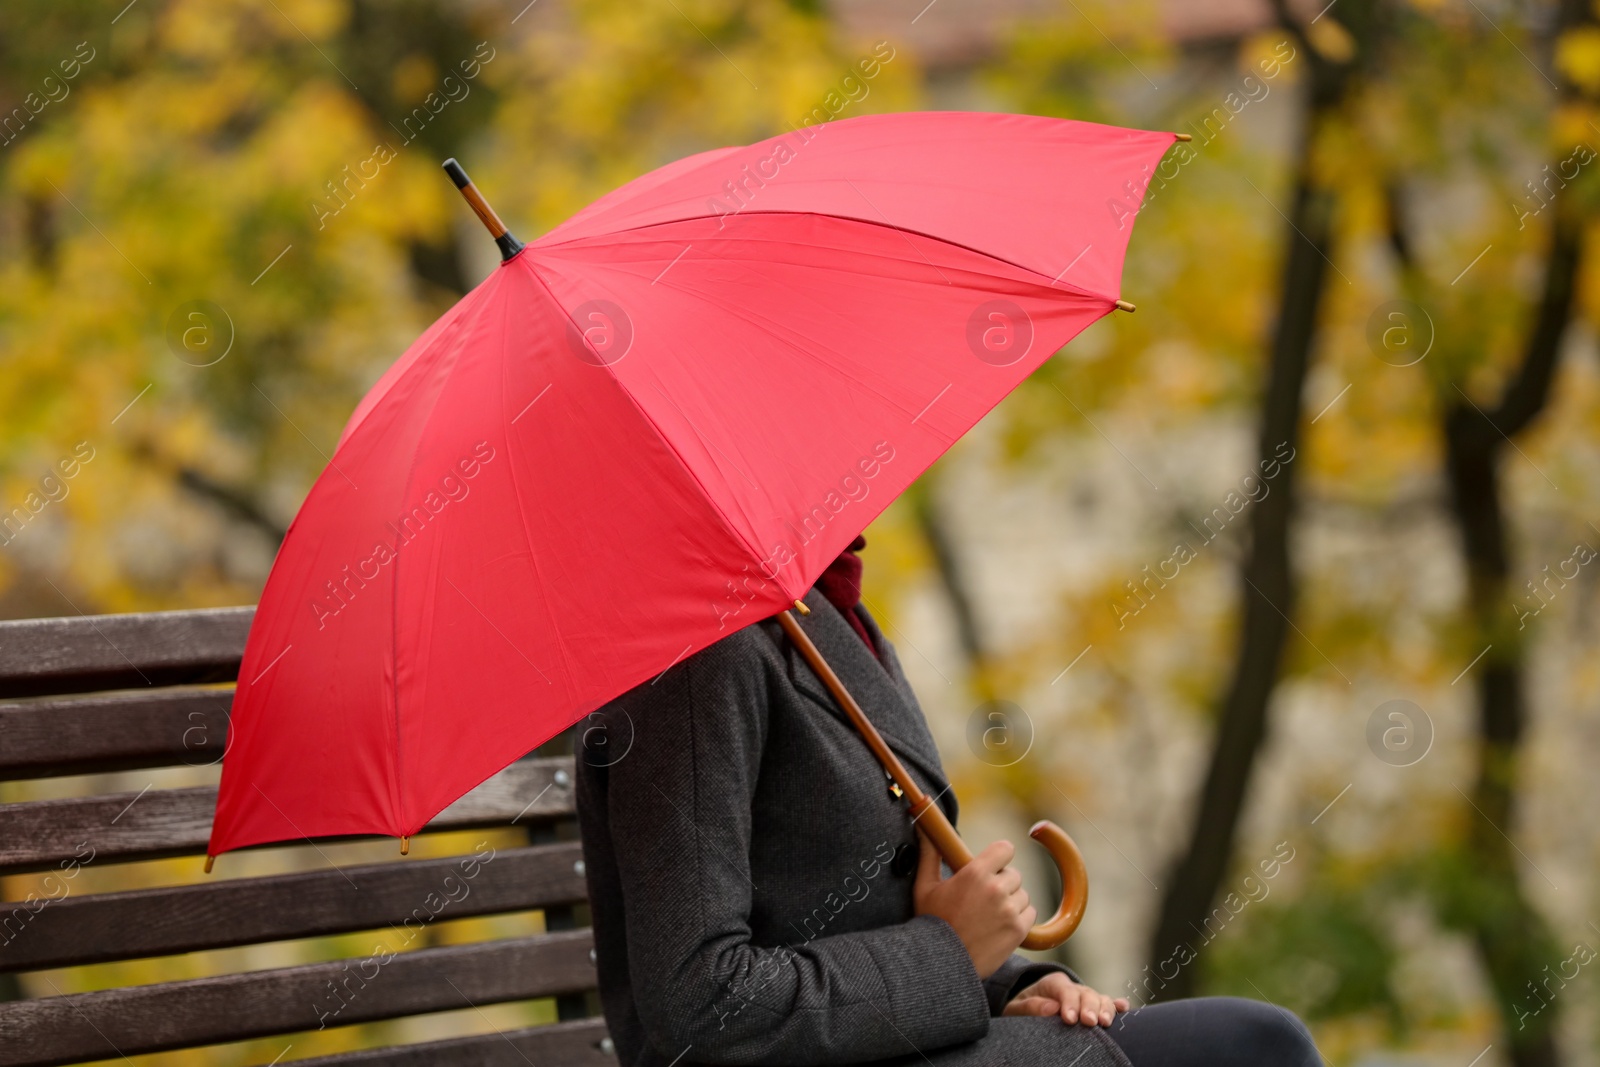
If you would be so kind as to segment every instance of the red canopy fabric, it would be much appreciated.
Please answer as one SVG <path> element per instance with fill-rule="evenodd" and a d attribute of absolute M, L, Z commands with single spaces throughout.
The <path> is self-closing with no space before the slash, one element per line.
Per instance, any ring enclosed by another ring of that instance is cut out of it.
<path fill-rule="evenodd" d="M 857 118 L 678 161 L 612 192 L 505 263 L 416 341 L 361 402 L 289 531 L 263 593 L 241 667 L 210 853 L 305 836 L 414 833 L 454 799 L 602 704 L 738 628 L 767 617 L 804 595 L 827 564 L 938 456 L 1061 345 L 1114 307 L 1130 228 L 1149 176 L 1174 135 L 1022 115 L 916 113 Z"/>

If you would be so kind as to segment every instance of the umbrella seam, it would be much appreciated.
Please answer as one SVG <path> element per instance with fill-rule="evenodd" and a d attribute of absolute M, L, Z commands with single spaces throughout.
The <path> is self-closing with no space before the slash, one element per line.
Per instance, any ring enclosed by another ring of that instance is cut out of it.
<path fill-rule="evenodd" d="M 560 653 L 564 684 L 572 675 L 567 642 L 562 632 L 560 615 L 548 610 L 550 600 L 538 557 L 530 539 L 524 513 L 524 500 L 519 486 L 510 423 L 503 422 L 513 494 L 516 498 L 519 517 L 525 519 L 519 524 L 524 545 L 539 586 L 541 601 L 546 608 Z M 501 417 L 505 418 L 504 398 L 510 395 L 505 385 L 508 363 L 506 353 L 509 342 L 507 329 L 501 329 L 501 372 L 502 394 Z M 511 310 L 509 300 L 503 303 L 503 322 L 509 322 Z"/>
<path fill-rule="evenodd" d="M 1097 302 L 1104 301 L 1105 306 L 1095 321 L 1114 311 L 1114 303 L 1103 295 L 1087 291 L 1080 287 L 1067 285 L 1054 285 L 1043 275 L 1026 267 L 1021 266 L 999 257 L 962 245 L 957 242 L 944 241 L 937 237 L 929 239 L 946 247 L 960 249 L 983 260 L 996 263 L 1003 263 L 1025 274 L 1044 280 L 1040 286 L 1058 293 L 1073 294 Z M 690 476 L 703 492 L 710 496 L 703 481 L 699 477 L 697 473 L 683 458 L 671 440 L 667 438 L 660 428 L 627 386 L 612 372 L 612 380 L 616 382 L 621 390 L 630 400 L 663 442 L 673 453 Z M 861 222 L 867 225 L 898 232 L 907 232 L 897 227 L 884 225 L 866 220 L 861 220 L 830 215 L 825 213 L 807 212 L 762 212 L 762 214 L 776 215 L 807 216 L 817 218 L 835 220 L 846 223 L 853 222 Z M 537 270 L 537 266 L 529 266 L 534 271 L 535 276 L 566 319 L 572 329 L 577 330 L 576 324 L 571 318 Z M 727 527 L 744 543 L 747 550 L 751 550 L 749 544 L 738 531 L 732 525 L 719 507 L 717 513 Z M 671 226 L 673 222 L 665 222 L 646 227 L 639 227 L 627 232 L 636 232 L 661 226 Z M 543 246 L 552 249 L 557 247 L 576 246 L 579 241 L 565 242 L 561 245 Z M 985 414 L 1004 399 L 1003 395 L 985 410 Z M 600 238 L 584 238 L 580 240 L 598 243 Z M 530 265 L 539 263 L 539 257 L 533 257 L 529 259 Z M 884 508 L 880 508 L 871 516 L 874 520 Z M 737 312 L 732 312 L 742 318 L 746 317 Z M 761 558 L 760 553 L 755 553 L 757 560 Z M 925 471 L 932 461 L 921 469 Z M 606 366 L 607 371 L 610 372 L 610 367 Z M 913 262 L 907 258 L 906 262 Z"/>
<path fill-rule="evenodd" d="M 672 455 L 701 492 L 716 505 L 713 510 L 725 528 L 758 564 L 763 558 L 746 537 L 743 531 L 736 528 L 726 515 L 718 498 L 713 496 L 698 472 L 688 463 L 675 444 L 663 431 L 655 419 L 628 387 L 606 364 L 600 364 L 610 379 L 638 412 L 655 436 Z M 570 327 L 581 335 L 582 332 L 548 284 L 533 265 L 537 261 L 530 257 L 528 270 Z"/>
<path fill-rule="evenodd" d="M 400 595 L 401 553 L 396 551 L 391 581 L 393 606 L 390 621 L 392 667 L 394 675 L 392 690 L 395 756 L 392 801 L 395 806 L 396 819 L 405 835 L 419 831 L 426 822 L 413 828 L 405 822 L 405 797 L 403 785 L 404 749 L 400 705 L 400 648 L 398 635 Z M 422 422 L 400 495 L 403 504 L 413 483 L 422 441 L 437 410 L 439 399 L 445 389 L 442 384 Z M 452 369 L 460 357 L 462 346 L 461 339 L 479 319 L 488 300 L 480 300 L 470 311 L 459 316 L 449 362 Z"/>
<path fill-rule="evenodd" d="M 719 308 L 738 320 L 755 325 L 767 326 L 776 325 L 773 321 L 763 316 L 758 316 L 747 310 L 729 305 L 721 305 L 697 292 L 685 288 L 673 281 L 667 281 L 663 283 L 674 291 L 697 298 L 710 305 Z M 785 345 L 798 354 L 809 356 L 804 348 L 796 344 L 790 339 L 781 335 L 779 331 L 771 330 L 772 335 L 776 341 Z M 1095 300 L 1103 299 L 1096 294 L 1085 293 L 1081 290 L 1073 288 L 1064 290 L 1059 287 L 1044 286 L 1055 292 L 1066 292 L 1072 295 L 1082 296 Z M 964 274 L 969 273 L 978 277 L 990 279 L 998 279 L 999 275 L 990 275 L 964 268 L 950 266 L 951 271 L 959 271 Z M 1015 265 L 997 257 L 991 257 L 986 254 L 968 249 L 966 250 L 986 260 L 1015 267 Z M 870 390 L 875 395 L 884 400 L 889 400 L 886 394 L 864 383 L 858 383 L 862 388 Z M 948 247 L 957 248 L 966 247 L 944 242 Z M 913 264 L 917 261 L 907 258 L 899 261 Z M 821 218 L 836 218 L 833 216 L 814 216 Z M 867 276 L 872 276 L 863 271 L 861 273 Z M 1026 267 L 1017 269 L 1026 271 Z"/>
<path fill-rule="evenodd" d="M 960 248 L 977 255 L 1003 263 L 1039 278 L 1049 278 L 1040 271 L 987 251 L 916 229 L 887 222 L 817 211 L 752 210 L 739 213 L 743 215 L 768 215 L 809 216 L 888 229 L 903 234 L 915 235 L 951 247 Z M 621 228 L 602 235 L 588 235 L 544 244 L 536 242 L 534 248 L 555 249 L 590 242 L 600 243 L 605 239 L 628 233 L 639 233 L 653 229 L 713 218 L 709 213 Z M 1118 298 L 1070 283 L 1062 283 L 1050 278 L 1046 284 L 1053 288 L 1064 289 L 1114 304 Z"/>
<path fill-rule="evenodd" d="M 743 309 L 729 305 L 720 305 L 701 295 L 685 289 L 673 281 L 669 280 L 662 283 L 677 292 L 700 298 L 710 305 L 719 308 L 738 320 L 754 324 L 767 324 L 768 320 L 754 315 Z M 949 248 L 960 249 L 986 262 L 1004 264 L 1036 278 L 1043 278 L 1043 276 L 1005 260 L 952 242 L 944 242 L 934 237 L 933 240 Z M 1097 302 L 1105 299 L 1097 294 L 1087 292 L 1077 287 L 1067 287 L 1044 284 L 1040 286 L 1054 293 L 1080 297 Z M 772 335 L 777 342 L 802 355 L 807 355 L 804 349 L 789 339 L 781 335 L 779 331 L 772 331 Z M 770 214 L 809 215 L 816 218 L 845 222 L 860 221 L 851 219 L 840 219 L 836 216 L 812 213 L 790 213 L 766 212 Z M 980 277 L 990 278 L 999 277 L 995 275 L 984 275 L 969 268 L 952 267 L 950 269 L 973 274 Z M 616 269 L 613 265 L 599 264 L 598 269 Z M 1100 317 L 1113 311 L 1113 306 L 1106 306 Z M 882 392 L 871 390 L 881 398 L 888 399 Z M 902 262 L 917 263 L 907 256 Z M 861 383 L 863 388 L 872 389 L 867 384 Z M 894 230 L 894 227 L 883 227 L 878 228 Z M 1081 330 L 1073 334 L 1075 338 Z M 1051 349 L 1052 355 L 1056 349 Z"/>

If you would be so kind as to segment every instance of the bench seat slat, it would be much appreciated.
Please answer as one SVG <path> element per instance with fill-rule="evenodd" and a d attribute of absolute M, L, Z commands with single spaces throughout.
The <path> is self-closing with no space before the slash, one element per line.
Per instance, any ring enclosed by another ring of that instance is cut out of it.
<path fill-rule="evenodd" d="M 0 1067 L 38 1067 L 126 1056 L 413 1015 L 590 990 L 596 985 L 589 930 L 455 947 L 437 948 L 352 960 L 0 1004 Z M 345 990 L 337 999 L 329 984 Z"/>
<path fill-rule="evenodd" d="M 433 921 L 580 903 L 586 898 L 579 842 L 562 843 L 435 859 L 383 863 L 287 875 L 67 897 L 52 901 L 0 903 L 0 971 L 34 970 L 146 957 L 386 927 L 423 928 Z"/>
<path fill-rule="evenodd" d="M 600 1047 L 608 1032 L 603 1019 L 593 1018 L 504 1032 L 296 1060 L 293 1067 L 435 1067 L 439 1065 L 483 1067 L 525 1067 L 529 1064 L 565 1067 L 617 1067 L 616 1055 Z"/>
<path fill-rule="evenodd" d="M 91 857 L 94 864 L 202 854 L 208 841 L 218 791 L 213 786 L 0 805 L 0 875 L 47 869 Z M 425 829 L 438 831 L 507 824 L 514 821 L 536 822 L 573 814 L 572 757 L 541 757 L 518 761 L 477 787 L 437 816 Z"/>
<path fill-rule="evenodd" d="M 0 705 L 0 779 L 6 780 L 102 772 L 170 765 L 209 765 L 221 760 L 233 694 L 227 689 L 168 689 Z"/>
<path fill-rule="evenodd" d="M 235 607 L 199 610 L 0 621 L 0 698 L 234 680 L 255 608 Z"/>

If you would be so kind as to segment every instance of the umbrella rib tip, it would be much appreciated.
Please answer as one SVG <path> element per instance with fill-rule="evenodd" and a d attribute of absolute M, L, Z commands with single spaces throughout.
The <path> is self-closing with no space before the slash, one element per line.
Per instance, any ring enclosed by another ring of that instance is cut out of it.
<path fill-rule="evenodd" d="M 1136 305 L 1133 303 L 1124 299 L 1118 299 L 1113 303 L 1116 309 L 1131 313 L 1136 311 Z"/>

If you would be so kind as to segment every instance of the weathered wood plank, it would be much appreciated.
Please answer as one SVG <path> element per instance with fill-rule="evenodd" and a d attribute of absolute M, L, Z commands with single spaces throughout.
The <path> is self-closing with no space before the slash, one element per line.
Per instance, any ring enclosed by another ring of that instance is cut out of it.
<path fill-rule="evenodd" d="M 0 621 L 0 698 L 234 680 L 254 611 L 254 606 L 203 610 Z"/>
<path fill-rule="evenodd" d="M 0 805 L 0 875 L 47 869 L 71 862 L 119 862 L 204 853 L 217 798 L 215 787 L 198 787 Z M 425 832 L 534 822 L 573 814 L 572 757 L 549 757 L 520 760 L 467 794 L 429 823 Z"/>
<path fill-rule="evenodd" d="M 579 842 L 498 851 L 485 847 L 465 856 L 393 862 L 295 874 L 73 897 L 70 882 L 61 878 L 35 900 L 0 903 L 0 971 L 32 970 L 145 957 L 393 926 L 417 931 L 434 921 L 574 904 L 586 898 Z"/>
<path fill-rule="evenodd" d="M 617 1067 L 617 1057 L 603 1043 L 608 1039 L 604 1020 L 596 1018 L 496 1033 L 292 1061 L 296 1067 L 432 1067 L 462 1065 L 477 1067 L 525 1067 L 529 1064 L 564 1067 Z"/>
<path fill-rule="evenodd" d="M 227 689 L 166 688 L 147 692 L 132 692 L 0 705 L 0 780 L 103 772 L 169 765 L 209 765 L 222 759 L 233 693 Z"/>
<path fill-rule="evenodd" d="M 552 995 L 595 987 L 589 930 L 473 945 L 384 954 L 337 962 L 0 1004 L 0 1067 L 42 1067 L 174 1049 Z"/>

